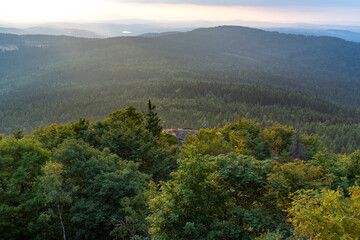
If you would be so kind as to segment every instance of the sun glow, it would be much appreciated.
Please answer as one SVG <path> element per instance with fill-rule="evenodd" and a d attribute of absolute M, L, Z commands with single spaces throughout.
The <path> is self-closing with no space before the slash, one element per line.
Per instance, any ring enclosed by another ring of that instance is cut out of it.
<path fill-rule="evenodd" d="M 23 1 L 25 0 L 13 0 L 9 1 L 1 1 L 0 7 L 0 20 L 4 21 L 19 22 L 25 22 L 29 21 L 36 22 L 41 22 L 45 21 L 49 22 L 63 20 L 77 20 L 86 19 L 88 20 L 91 16 L 101 4 L 102 0 L 63 0 L 59 1 L 39 0 Z"/>
<path fill-rule="evenodd" d="M 16 0 L 6 1 L 0 0 L 0 22 L 53 22 L 66 21 L 83 22 L 106 21 L 126 19 L 140 19 L 160 21 L 192 21 L 196 20 L 219 21 L 230 21 L 235 20 L 258 21 L 297 22 L 330 23 L 348 22 L 360 23 L 360 19 L 358 16 L 359 8 L 319 7 L 276 7 L 244 6 L 214 6 L 187 4 L 164 4 L 154 3 L 150 4 L 138 3 L 127 3 L 108 0 L 29 0 Z"/>

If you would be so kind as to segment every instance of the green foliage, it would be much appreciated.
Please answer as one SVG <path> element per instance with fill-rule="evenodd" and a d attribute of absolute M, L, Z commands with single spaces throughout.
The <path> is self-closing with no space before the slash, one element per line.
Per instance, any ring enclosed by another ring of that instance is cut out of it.
<path fill-rule="evenodd" d="M 315 155 L 316 154 L 322 150 L 322 144 L 320 141 L 318 136 L 310 135 L 305 135 L 305 134 L 301 136 L 301 142 L 303 145 L 305 149 L 305 151 L 303 154 L 304 160 L 310 161 Z"/>
<path fill-rule="evenodd" d="M 318 138 L 323 144 L 328 149 L 333 151 L 337 153 L 348 154 L 353 152 L 359 149 L 356 143 L 360 142 L 360 131 L 359 124 L 344 123 L 340 124 L 330 124 L 322 123 L 318 122 L 318 123 L 312 122 L 314 123 L 307 123 L 302 128 L 302 132 L 310 134 L 317 134 Z M 344 145 L 344 142 L 348 143 Z"/>
<path fill-rule="evenodd" d="M 254 122 L 254 120 L 247 119 L 241 118 L 243 119 L 240 119 L 234 123 L 230 123 L 222 128 L 221 132 L 224 136 L 226 140 L 231 141 L 231 135 L 235 135 L 236 137 L 243 138 L 246 143 L 247 147 L 251 148 L 252 146 L 253 148 L 253 141 L 257 138 L 258 138 L 261 131 L 261 127 L 260 124 Z"/>
<path fill-rule="evenodd" d="M 107 122 L 111 125 L 113 126 L 117 126 L 121 124 L 129 127 L 143 124 L 144 117 L 142 113 L 141 112 L 137 112 L 135 108 L 133 106 L 129 106 L 123 110 L 119 110 L 111 113 L 109 114 L 109 118 L 104 121 Z"/>
<path fill-rule="evenodd" d="M 153 163 L 154 159 L 152 155 L 152 150 L 154 150 L 156 143 L 151 134 L 145 127 L 143 115 L 139 112 L 136 112 L 135 107 L 130 107 L 122 111 L 117 111 L 110 114 L 110 118 L 106 119 L 101 123 L 95 125 L 94 128 L 95 132 L 100 139 L 100 144 L 102 147 L 106 147 L 119 156 L 123 158 L 140 162 L 143 167 L 148 167 Z"/>
<path fill-rule="evenodd" d="M 268 232 L 261 236 L 261 237 L 255 239 L 260 240 L 306 240 L 307 238 L 300 235 L 296 233 L 292 232 L 291 236 L 289 237 L 284 236 L 284 234 L 279 231 L 275 231 L 277 232 Z"/>
<path fill-rule="evenodd" d="M 206 154 L 215 156 L 221 154 L 227 153 L 231 151 L 231 146 L 228 142 L 224 141 L 224 138 L 218 133 L 216 128 L 207 130 L 202 128 L 196 135 L 189 134 L 185 139 L 183 143 L 183 148 L 181 152 L 182 156 L 187 156 L 192 153 L 194 147 L 196 148 L 199 154 L 206 155 Z"/>
<path fill-rule="evenodd" d="M 12 137 L 1 141 L 0 142 L 0 231 L 3 239 L 22 239 L 26 238 L 39 239 L 46 238 L 46 233 L 37 222 L 41 211 L 37 198 L 36 191 L 39 181 L 38 177 L 42 175 L 42 167 L 50 158 L 50 153 L 42 148 L 38 142 L 32 139 L 16 139 Z"/>
<path fill-rule="evenodd" d="M 142 191 L 147 177 L 143 174 L 137 171 L 137 166 L 132 162 L 120 163 L 117 170 L 113 172 L 101 173 L 94 177 L 91 182 L 82 193 L 84 197 L 77 200 L 69 211 L 73 216 L 71 220 L 73 228 L 74 239 L 100 239 L 111 239 L 110 234 L 115 224 L 115 219 L 124 220 L 125 215 L 121 210 L 121 200 L 126 197 L 133 201 L 132 198 L 133 198 Z"/>
<path fill-rule="evenodd" d="M 347 190 L 351 184 L 347 177 L 347 165 L 348 160 L 346 158 L 333 153 L 325 152 L 320 152 L 315 155 L 311 161 L 312 166 L 320 166 L 323 171 L 323 179 L 331 189 L 335 190 L 339 187 L 347 191 Z"/>
<path fill-rule="evenodd" d="M 146 129 L 148 129 L 155 137 L 159 137 L 162 130 L 162 128 L 160 124 L 160 118 L 158 117 L 156 112 L 154 112 L 154 110 L 156 107 L 154 104 L 153 106 L 151 102 L 149 99 L 148 106 L 148 112 L 145 116 L 146 122 Z"/>
<path fill-rule="evenodd" d="M 36 130 L 32 132 L 31 137 L 35 138 L 36 139 L 41 143 L 43 147 L 48 149 L 51 150 L 55 148 L 60 144 L 66 139 L 74 136 L 75 134 L 69 125 L 67 125 L 63 124 L 63 125 L 52 124 L 46 127 L 40 127 L 36 129 Z"/>
<path fill-rule="evenodd" d="M 268 174 L 268 182 L 272 187 L 271 192 L 277 197 L 274 200 L 279 207 L 283 209 L 287 209 L 290 205 L 292 199 L 289 198 L 290 194 L 302 189 L 320 189 L 328 185 L 328 183 L 324 181 L 322 168 L 318 166 L 313 166 L 310 164 L 299 160 L 295 160 L 297 161 L 286 163 L 276 163 L 273 168 L 272 172 Z M 286 217 L 285 215 L 282 217 Z"/>
<path fill-rule="evenodd" d="M 66 233 L 64 225 L 62 216 L 64 212 L 64 207 L 72 202 L 72 195 L 76 190 L 76 186 L 66 185 L 62 176 L 63 169 L 61 163 L 49 161 L 43 167 L 43 174 L 40 178 L 39 187 L 39 191 L 38 195 L 44 202 L 45 207 L 48 210 L 40 215 L 40 220 L 41 220 L 50 225 L 52 220 L 54 221 L 60 219 L 59 227 L 60 225 L 62 230 L 63 239 L 66 239 Z"/>
<path fill-rule="evenodd" d="M 270 159 L 272 155 L 284 163 L 297 158 L 311 158 L 321 150 L 321 145 L 316 137 L 303 135 L 304 141 L 298 132 L 294 132 L 294 130 L 285 126 L 277 125 L 271 127 L 265 128 L 253 120 L 243 119 L 239 119 L 237 122 L 228 124 L 217 132 L 216 128 L 205 130 L 201 129 L 196 135 L 190 135 L 183 141 L 184 146 L 180 154 L 186 155 L 190 150 L 191 146 L 195 146 L 200 154 L 206 154 L 215 155 L 228 153 L 232 151 L 247 155 L 251 155 L 260 160 Z"/>
<path fill-rule="evenodd" d="M 36 129 L 31 135 L 18 134 L 0 140 L 0 231 L 3 239 L 58 239 L 62 236 L 71 239 L 233 239 L 302 239 L 292 233 L 293 227 L 287 221 L 286 209 L 290 207 L 293 223 L 298 232 L 305 228 L 307 233 L 315 235 L 329 227 L 324 216 L 329 218 L 336 227 L 347 231 L 342 235 L 337 231 L 328 237 L 350 239 L 350 227 L 358 228 L 358 204 L 359 186 L 353 184 L 360 175 L 360 155 L 359 150 L 349 155 L 339 155 L 325 149 L 317 136 L 302 134 L 282 125 L 263 126 L 253 120 L 241 119 L 233 123 L 226 123 L 225 128 L 201 130 L 195 135 L 188 136 L 179 152 L 176 137 L 165 133 L 155 134 L 148 128 L 147 116 L 131 106 L 110 114 L 109 118 L 94 123 L 82 118 L 70 124 L 54 124 Z M 320 224 L 308 224 L 303 222 L 304 215 L 315 219 Z M 354 223 L 349 224 L 347 218 L 351 218 Z M 297 156 L 302 156 L 306 161 L 299 160 Z M 304 234 L 304 240 L 312 235 Z M 157 117 L 153 111 L 152 117 Z"/>
<path fill-rule="evenodd" d="M 151 239 L 151 236 L 149 232 L 149 223 L 147 217 L 149 214 L 149 210 L 147 205 L 147 201 L 156 195 L 156 184 L 151 181 L 147 189 L 142 193 L 131 199 L 126 197 L 121 200 L 122 210 L 126 215 L 124 220 L 116 220 L 115 227 L 111 234 L 113 236 L 118 239 Z"/>
<path fill-rule="evenodd" d="M 150 99 L 157 104 L 163 128 L 176 128 L 183 127 L 200 128 L 205 122 L 210 126 L 221 127 L 241 117 L 252 118 L 266 125 L 283 124 L 297 127 L 307 134 L 317 134 L 328 149 L 338 153 L 350 153 L 358 149 L 360 140 L 358 79 L 360 68 L 356 63 L 360 61 L 358 44 L 331 38 L 322 38 L 286 35 L 239 27 L 220 27 L 151 38 L 138 37 L 130 38 L 96 39 L 80 39 L 61 36 L 18 36 L 6 34 L 0 34 L 1 42 L 19 46 L 19 51 L 3 52 L 0 56 L 0 79 L 2 90 L 0 97 L 0 132 L 10 135 L 17 127 L 24 128 L 27 134 L 39 125 L 45 126 L 55 122 L 59 124 L 66 123 L 85 117 L 92 121 L 102 120 L 109 112 L 131 105 L 143 111 L 147 110 L 146 102 Z M 43 44 L 48 48 L 37 48 L 29 46 L 29 42 Z"/>
<path fill-rule="evenodd" d="M 225 137 L 232 145 L 235 151 L 244 154 L 250 154 L 254 156 L 259 160 L 263 160 L 271 157 L 271 146 L 269 141 L 264 137 L 266 137 L 263 132 L 265 131 L 258 122 L 256 124 L 254 120 L 244 119 L 239 119 L 237 122 L 228 124 L 225 127 L 221 129 L 221 132 Z"/>
<path fill-rule="evenodd" d="M 188 157 L 179 161 L 179 170 L 173 173 L 174 179 L 163 184 L 158 195 L 149 202 L 151 214 L 149 218 L 151 225 L 151 234 L 157 239 L 248 239 L 261 233 L 261 231 L 274 224 L 265 205 L 271 204 L 263 198 L 267 193 L 265 180 L 266 170 L 262 164 L 251 158 L 236 154 L 232 154 L 228 156 L 220 155 L 218 157 L 202 156 L 193 151 Z"/>
<path fill-rule="evenodd" d="M 285 126 L 280 125 L 276 125 L 265 129 L 263 133 L 264 134 L 264 138 L 270 142 L 271 144 L 271 148 L 275 156 L 281 157 L 285 154 L 289 152 L 289 147 L 292 141 L 292 137 L 294 133 L 294 132 L 293 128 L 289 128 Z M 287 159 L 282 159 L 285 160 Z"/>
<path fill-rule="evenodd" d="M 239 119 L 237 122 L 228 124 L 221 129 L 221 132 L 224 136 L 226 140 L 230 142 L 237 152 L 244 154 L 248 154 L 254 151 L 255 147 L 260 144 L 256 151 L 256 155 L 262 158 L 262 160 L 269 156 L 266 148 L 266 143 L 261 142 L 264 140 L 259 138 L 260 134 L 261 128 L 260 124 L 256 124 L 253 120 L 243 119 Z"/>
<path fill-rule="evenodd" d="M 281 164 L 282 163 L 275 164 L 273 172 L 269 174 L 269 182 L 274 185 L 276 189 L 286 196 L 290 193 L 293 193 L 298 190 L 305 189 L 318 189 L 324 186 L 322 168 L 318 166 L 313 166 L 310 164 L 303 161 L 297 160 L 297 161 Z"/>
<path fill-rule="evenodd" d="M 268 232 L 262 236 L 257 239 L 262 240 L 280 240 L 284 239 L 283 233 L 282 235 L 279 231 L 275 231 L 277 232 Z"/>
<path fill-rule="evenodd" d="M 85 119 L 79 119 L 79 121 L 69 124 L 65 124 L 61 125 L 53 124 L 47 127 L 41 127 L 35 130 L 31 136 L 40 141 L 44 147 L 54 151 L 64 142 L 68 140 L 84 141 L 94 148 L 101 150 L 108 148 L 111 152 L 116 154 L 121 158 L 138 162 L 143 170 L 152 175 L 155 180 L 167 179 L 170 172 L 176 168 L 176 163 L 175 156 L 177 149 L 177 140 L 167 134 L 162 134 L 155 136 L 147 130 L 144 115 L 140 112 L 136 111 L 135 107 L 130 107 L 110 113 L 110 117 L 104 120 L 93 123 Z"/>
<path fill-rule="evenodd" d="M 271 147 L 270 143 L 266 140 L 262 141 L 259 141 L 261 142 L 257 143 L 254 149 L 254 157 L 259 160 L 264 160 L 270 157 L 271 155 Z"/>
<path fill-rule="evenodd" d="M 83 118 L 81 118 L 76 122 L 72 123 L 69 127 L 70 127 L 71 133 L 73 133 L 73 137 L 76 139 L 82 139 L 87 140 L 89 132 L 89 128 L 90 129 L 92 124 L 91 123 L 90 121 Z M 70 136 L 71 135 L 67 136 L 70 137 Z"/>
<path fill-rule="evenodd" d="M 13 137 L 16 139 L 22 139 L 24 136 L 23 129 L 21 129 L 17 128 L 17 129 L 13 131 L 12 136 Z"/>
<path fill-rule="evenodd" d="M 129 207 L 125 206 L 125 202 L 138 202 L 134 211 L 138 211 L 141 204 L 140 200 L 149 175 L 139 171 L 140 164 L 142 170 L 153 174 L 155 179 L 167 179 L 170 171 L 176 167 L 174 155 L 177 150 L 168 143 L 167 139 L 160 136 L 156 139 L 145 127 L 143 114 L 131 107 L 111 113 L 109 118 L 94 124 L 87 120 L 81 119 L 77 122 L 67 125 L 53 125 L 43 128 L 39 128 L 30 136 L 41 141 L 43 147 L 52 150 L 54 162 L 48 162 L 43 168 L 44 175 L 39 178 L 38 198 L 44 203 L 38 206 L 42 208 L 42 213 L 38 224 L 42 224 L 48 234 L 47 238 L 52 238 L 66 233 L 70 239 L 111 239 L 110 235 L 117 221 L 133 223 L 125 214 L 129 214 Z M 127 159 L 132 161 L 123 161 L 120 157 Z M 151 158 L 151 163 L 146 161 Z"/>
<path fill-rule="evenodd" d="M 351 154 L 347 160 L 348 161 L 347 168 L 347 179 L 348 179 L 350 183 L 354 182 L 358 179 L 360 179 L 360 150 Z"/>
<path fill-rule="evenodd" d="M 68 219 L 66 219 L 65 224 L 68 222 L 69 236 L 74 239 L 96 239 L 100 238 L 105 239 L 110 239 L 110 233 L 114 225 L 113 219 L 124 219 L 124 214 L 121 210 L 121 199 L 127 197 L 131 199 L 142 192 L 142 189 L 148 176 L 138 171 L 139 165 L 131 161 L 124 161 L 106 149 L 102 151 L 93 148 L 86 143 L 79 141 L 71 140 L 63 143 L 54 154 L 54 158 L 57 162 L 61 162 L 63 166 L 63 175 L 66 183 L 77 189 L 72 205 L 68 210 Z"/>
<path fill-rule="evenodd" d="M 313 239 L 358 239 L 360 235 L 360 217 L 359 213 L 360 199 L 360 189 L 357 184 L 349 189 L 350 198 L 344 197 L 341 191 L 337 191 L 325 189 L 320 192 L 312 190 L 302 191 L 294 195 L 294 200 L 289 211 L 292 217 L 289 221 L 294 225 L 295 231 Z"/>
<path fill-rule="evenodd" d="M 160 140 L 163 141 L 171 146 L 176 146 L 174 145 L 178 146 L 178 142 L 176 137 L 174 135 L 167 133 L 162 133 L 160 136 Z"/>

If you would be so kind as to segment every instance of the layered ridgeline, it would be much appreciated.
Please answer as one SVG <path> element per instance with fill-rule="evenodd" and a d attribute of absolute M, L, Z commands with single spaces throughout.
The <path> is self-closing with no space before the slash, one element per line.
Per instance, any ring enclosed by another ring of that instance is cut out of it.
<path fill-rule="evenodd" d="M 218 27 L 207 29 L 200 29 L 185 33 L 172 33 L 149 37 L 126 37 L 106 39 L 83 39 L 61 36 L 21 36 L 5 34 L 0 35 L 0 132 L 9 134 L 18 127 L 29 131 L 39 125 L 46 125 L 53 122 L 61 123 L 74 121 L 80 117 L 84 117 L 94 120 L 102 119 L 107 113 L 131 104 L 141 109 L 145 109 L 147 100 L 151 99 L 156 103 L 165 128 L 176 127 L 188 127 L 199 128 L 205 124 L 209 126 L 222 126 L 241 117 L 253 118 L 266 125 L 277 123 L 292 125 L 306 132 L 319 134 L 327 146 L 337 152 L 351 152 L 359 147 L 360 125 L 360 115 L 358 109 L 360 105 L 360 67 L 357 63 L 360 59 L 360 45 L 335 38 L 325 37 L 309 37 L 276 33 L 241 27 Z"/>

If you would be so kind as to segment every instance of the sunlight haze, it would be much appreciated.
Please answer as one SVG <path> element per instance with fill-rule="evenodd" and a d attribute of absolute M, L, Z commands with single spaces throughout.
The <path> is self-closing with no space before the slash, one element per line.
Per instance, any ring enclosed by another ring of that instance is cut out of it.
<path fill-rule="evenodd" d="M 136 1 L 130 2 L 111 0 L 35 0 L 31 1 L 21 0 L 13 0 L 11 1 L 0 1 L 0 22 L 5 23 L 28 23 L 57 22 L 61 21 L 70 22 L 93 22 L 112 21 L 126 19 L 140 19 L 156 21 L 192 21 L 196 20 L 217 21 L 230 21 L 234 20 L 257 21 L 296 22 L 326 24 L 359 24 L 360 22 L 358 15 L 360 8 L 359 4 L 353 1 L 320 1 L 316 4 L 310 3 L 310 1 L 303 1 L 294 5 L 286 3 L 290 1 L 271 1 L 272 5 L 267 1 L 157 1 Z"/>

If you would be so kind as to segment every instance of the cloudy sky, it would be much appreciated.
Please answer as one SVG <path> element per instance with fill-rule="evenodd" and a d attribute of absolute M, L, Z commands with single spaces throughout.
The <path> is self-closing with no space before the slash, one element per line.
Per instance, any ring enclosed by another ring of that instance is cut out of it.
<path fill-rule="evenodd" d="M 323 24 L 343 24 L 360 25 L 360 0 L 241 0 L 141 0 L 129 1 L 119 0 L 0 0 L 0 23 L 56 22 L 62 21 L 63 22 L 96 22 L 126 19 L 139 19 L 159 21 L 192 21 L 197 20 L 220 21 L 228 21 L 237 20 L 293 23 L 297 22 Z"/>

